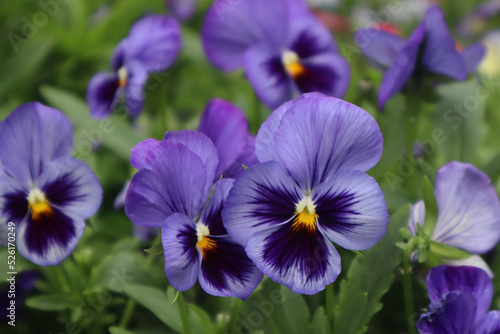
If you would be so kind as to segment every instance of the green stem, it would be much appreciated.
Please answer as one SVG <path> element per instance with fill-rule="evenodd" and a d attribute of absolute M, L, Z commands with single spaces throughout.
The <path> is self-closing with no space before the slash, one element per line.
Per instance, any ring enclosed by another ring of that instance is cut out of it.
<path fill-rule="evenodd" d="M 327 319 L 330 319 L 330 325 L 333 332 L 334 328 L 334 304 L 335 306 L 334 299 L 334 283 L 332 283 L 328 285 L 327 284 L 325 292 L 326 302 L 326 313 Z"/>
<path fill-rule="evenodd" d="M 261 106 L 260 101 L 256 94 L 252 91 L 252 95 L 251 99 L 252 103 L 252 113 L 251 118 L 252 116 L 251 126 L 251 130 L 253 133 L 257 133 L 260 127 L 261 123 Z"/>
<path fill-rule="evenodd" d="M 410 334 L 415 334 L 415 326 L 413 321 L 414 309 L 413 297 L 412 288 L 412 281 L 410 265 L 410 256 L 414 249 L 417 239 L 415 236 L 408 241 L 407 246 L 404 252 L 403 265 L 403 279 L 404 295 L 406 315 L 408 324 L 408 329 Z"/>
<path fill-rule="evenodd" d="M 183 294 L 179 292 L 179 296 L 177 302 L 180 314 L 182 326 L 183 328 L 183 334 L 191 334 L 191 330 L 188 311 L 187 306 L 184 300 Z"/>
<path fill-rule="evenodd" d="M 237 333 L 238 325 L 238 318 L 241 312 L 243 301 L 240 299 L 235 299 L 232 311 L 229 327 L 229 332 L 235 334 Z"/>
<path fill-rule="evenodd" d="M 130 320 L 132 314 L 135 308 L 136 303 L 133 299 L 129 299 L 127 303 L 126 307 L 119 325 L 120 328 L 125 329 L 126 329 Z"/>

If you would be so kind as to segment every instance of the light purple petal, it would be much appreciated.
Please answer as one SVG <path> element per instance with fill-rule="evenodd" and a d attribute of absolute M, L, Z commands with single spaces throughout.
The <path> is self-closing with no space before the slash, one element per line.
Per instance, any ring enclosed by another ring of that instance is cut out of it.
<path fill-rule="evenodd" d="M 389 221 L 388 211 L 382 191 L 376 181 L 371 177 L 362 172 L 356 171 L 344 171 L 335 174 L 317 187 L 312 194 L 312 199 L 316 207 L 319 229 L 325 233 L 330 240 L 344 248 L 354 250 L 362 250 L 369 249 L 385 235 Z"/>
<path fill-rule="evenodd" d="M 224 207 L 226 200 L 230 190 L 233 186 L 235 180 L 229 179 L 221 179 L 214 185 L 214 190 L 212 196 L 204 209 L 200 218 L 199 223 L 206 225 L 209 229 L 210 235 L 215 236 L 227 235 L 227 231 L 224 227 L 222 220 L 222 211 Z"/>
<path fill-rule="evenodd" d="M 134 61 L 136 62 L 130 62 L 127 66 L 128 75 L 127 82 L 124 92 L 125 92 L 125 103 L 130 115 L 134 118 L 138 117 L 141 112 L 143 108 L 144 98 L 144 87 L 148 77 L 148 74 L 145 67 L 143 67 L 141 63 Z"/>
<path fill-rule="evenodd" d="M 137 144 L 132 148 L 131 153 L 130 162 L 133 167 L 139 170 L 143 168 L 150 168 L 146 164 L 145 157 L 149 149 L 154 146 L 160 142 L 158 140 L 151 138 L 142 141 Z"/>
<path fill-rule="evenodd" d="M 166 218 L 176 212 L 184 214 L 193 219 L 197 218 L 208 197 L 208 192 L 205 185 L 207 178 L 206 168 L 201 159 L 187 147 L 181 144 L 167 141 L 162 141 L 147 152 L 146 163 L 151 166 L 151 170 L 143 169 L 136 173 L 132 179 L 125 201 L 125 211 L 127 215 L 135 224 L 152 227 L 163 227 Z"/>
<path fill-rule="evenodd" d="M 263 230 L 268 229 L 291 220 L 295 214 L 295 206 L 302 199 L 303 195 L 299 188 L 278 162 L 267 162 L 250 167 L 235 183 L 228 197 L 222 214 L 224 226 L 233 240 L 241 245 L 245 246 L 250 237 Z"/>
<path fill-rule="evenodd" d="M 171 12 L 173 16 L 179 20 L 188 20 L 195 13 L 197 0 L 167 0 L 167 9 Z"/>
<path fill-rule="evenodd" d="M 240 298 L 244 300 L 248 298 L 262 280 L 263 275 L 252 262 L 248 257 L 243 247 L 235 243 L 228 237 L 213 238 L 216 244 L 215 249 L 208 251 L 204 254 L 199 273 L 199 279 L 201 287 L 208 293 L 217 296 L 226 297 L 230 296 Z"/>
<path fill-rule="evenodd" d="M 425 204 L 423 200 L 422 200 L 412 205 L 411 210 L 410 219 L 409 217 L 408 227 L 410 231 L 413 235 L 417 235 L 417 224 L 419 224 L 423 226 L 425 219 L 426 212 L 425 208 Z"/>
<path fill-rule="evenodd" d="M 300 186 L 303 191 L 310 192 L 319 184 L 338 171 L 347 170 L 356 170 L 365 171 L 373 167 L 379 160 L 382 153 L 383 139 L 378 125 L 371 115 L 360 108 L 342 100 L 330 97 L 300 99 L 285 113 L 274 136 L 274 141 L 280 160 L 292 177 Z"/>
<path fill-rule="evenodd" d="M 488 176 L 469 163 L 450 162 L 439 170 L 436 177 L 435 193 L 439 212 L 437 224 L 433 236 L 434 240 L 451 246 L 464 249 L 472 253 L 480 254 L 488 251 L 498 243 L 500 238 L 500 203 L 497 193 Z"/>
<path fill-rule="evenodd" d="M 468 73 L 465 63 L 460 54 L 456 49 L 456 43 L 451 34 L 446 23 L 442 9 L 437 5 L 432 5 L 427 8 L 424 23 L 426 26 L 425 48 L 422 57 L 422 64 L 425 69 L 430 72 L 444 75 L 457 80 L 466 80 Z"/>
<path fill-rule="evenodd" d="M 119 100 L 120 92 L 118 83 L 120 78 L 114 73 L 107 73 L 101 72 L 94 75 L 89 82 L 86 94 L 86 100 L 89 107 L 91 117 L 97 119 L 104 118 L 108 116 L 115 107 Z"/>
<path fill-rule="evenodd" d="M 125 37 L 125 39 L 121 40 L 118 45 L 114 49 L 111 61 L 111 66 L 113 70 L 115 73 L 124 65 L 125 59 L 125 55 L 127 42 Z"/>
<path fill-rule="evenodd" d="M 179 25 L 176 20 L 170 17 L 162 15 L 149 15 L 139 20 L 133 25 L 125 41 L 124 50 L 126 67 L 131 61 L 138 62 L 149 72 L 154 72 L 161 71 L 169 67 L 175 60 L 179 52 L 181 45 L 181 37 Z"/>
<path fill-rule="evenodd" d="M 475 332 L 475 334 L 491 334 L 500 333 L 500 311 L 491 311 L 481 318 L 478 323 Z"/>
<path fill-rule="evenodd" d="M 123 188 L 122 189 L 116 197 L 114 202 L 113 205 L 114 210 L 120 210 L 124 208 L 126 195 L 127 192 L 130 184 L 130 180 L 127 180 L 124 184 Z"/>
<path fill-rule="evenodd" d="M 202 29 L 202 39 L 203 47 L 208 58 L 217 68 L 227 71 L 243 66 L 243 55 L 250 46 L 260 43 L 269 43 L 279 48 L 284 47 L 287 41 L 287 32 L 289 15 L 286 0 L 246 0 L 236 1 L 216 0 L 212 4 L 205 17 Z"/>
<path fill-rule="evenodd" d="M 190 218 L 176 212 L 166 220 L 164 226 L 161 230 L 161 238 L 164 251 L 165 263 L 164 270 L 170 284 L 178 291 L 185 291 L 191 288 L 196 282 L 200 266 L 201 256 L 196 248 L 197 239 L 195 222 Z"/>
<path fill-rule="evenodd" d="M 257 233 L 250 238 L 245 249 L 250 258 L 263 273 L 275 281 L 289 288 L 292 292 L 312 295 L 322 290 L 329 284 L 335 281 L 341 270 L 340 256 L 329 240 L 317 229 L 313 231 L 303 228 L 294 228 L 290 222 Z"/>
<path fill-rule="evenodd" d="M 398 35 L 384 31 L 380 29 L 370 28 L 361 29 L 356 32 L 355 39 L 356 43 L 372 64 L 374 66 L 381 70 L 385 70 L 391 66 L 400 50 L 405 46 L 405 40 Z"/>
<path fill-rule="evenodd" d="M 51 160 L 69 155 L 72 147 L 73 136 L 70 123 L 66 116 L 59 111 L 35 102 L 22 105 L 15 109 L 0 125 L 0 161 L 6 173 L 16 175 L 19 180 L 25 181 L 34 181 L 44 171 Z"/>
<path fill-rule="evenodd" d="M 235 163 L 225 171 L 224 176 L 225 177 L 237 179 L 244 171 L 243 166 L 249 167 L 259 163 L 259 162 L 255 153 L 255 136 L 249 135 L 247 139 L 240 155 Z"/>
<path fill-rule="evenodd" d="M 216 148 L 218 153 L 219 161 L 215 174 L 215 179 L 217 179 L 237 160 L 244 148 L 248 137 L 248 123 L 243 112 L 231 103 L 220 99 L 213 99 L 207 105 L 201 117 L 198 130 L 210 138 Z"/>
<path fill-rule="evenodd" d="M 471 45 L 464 49 L 461 53 L 463 59 L 467 67 L 468 72 L 471 73 L 475 72 L 478 66 L 484 58 L 486 54 L 486 46 L 482 43 L 476 43 Z"/>
<path fill-rule="evenodd" d="M 427 285 L 429 297 L 432 303 L 436 302 L 444 298 L 443 296 L 447 293 L 455 290 L 464 291 L 472 295 L 477 302 L 477 306 L 476 321 L 489 311 L 492 300 L 494 291 L 491 279 L 485 271 L 476 267 L 460 267 L 441 265 L 431 269 L 427 277 Z"/>

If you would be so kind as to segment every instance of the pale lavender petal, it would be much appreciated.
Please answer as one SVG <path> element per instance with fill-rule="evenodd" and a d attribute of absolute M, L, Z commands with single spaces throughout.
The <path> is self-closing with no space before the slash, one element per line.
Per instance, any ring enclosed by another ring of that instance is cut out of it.
<path fill-rule="evenodd" d="M 141 112 L 143 108 L 144 98 L 144 87 L 148 78 L 148 74 L 145 67 L 137 61 L 128 63 L 127 68 L 128 74 L 127 83 L 124 90 L 125 98 L 125 103 L 130 115 L 134 118 L 138 117 Z"/>
<path fill-rule="evenodd" d="M 494 278 L 494 274 L 485 261 L 478 255 L 474 255 L 464 259 L 445 259 L 445 263 L 448 265 L 455 266 L 471 266 L 479 268 L 483 270 L 487 273 L 490 278 Z"/>
<path fill-rule="evenodd" d="M 374 66 L 381 70 L 385 70 L 390 67 L 395 60 L 399 51 L 405 46 L 405 40 L 398 35 L 375 28 L 368 28 L 364 29 L 361 29 L 356 32 L 355 39 L 356 43 L 372 64 Z"/>
<path fill-rule="evenodd" d="M 160 142 L 158 140 L 151 138 L 150 138 L 138 143 L 132 148 L 131 153 L 130 162 L 133 167 L 137 169 L 148 168 L 145 161 L 145 157 L 149 149 L 154 146 Z"/>
<path fill-rule="evenodd" d="M 418 234 L 417 233 L 417 224 L 419 224 L 423 226 L 425 219 L 426 210 L 425 209 L 425 204 L 423 200 L 422 200 L 412 205 L 411 210 L 410 216 L 408 224 L 409 231 L 414 235 Z"/>

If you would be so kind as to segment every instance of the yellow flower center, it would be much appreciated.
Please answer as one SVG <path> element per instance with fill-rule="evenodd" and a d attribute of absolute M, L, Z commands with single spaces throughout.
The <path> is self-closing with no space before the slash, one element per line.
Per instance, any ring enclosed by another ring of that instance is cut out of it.
<path fill-rule="evenodd" d="M 201 223 L 197 223 L 197 244 L 196 244 L 202 253 L 203 257 L 205 257 L 207 253 L 214 250 L 217 246 L 215 242 L 212 238 L 209 237 L 210 233 L 210 232 L 207 226 Z"/>
<path fill-rule="evenodd" d="M 38 220 L 43 216 L 47 216 L 52 214 L 52 210 L 47 199 L 41 190 L 37 188 L 33 188 L 30 192 L 28 196 L 28 207 L 34 221 Z"/>
<path fill-rule="evenodd" d="M 127 67 L 121 67 L 118 71 L 119 83 L 119 87 L 125 87 L 127 83 L 128 76 L 128 72 L 126 68 Z"/>
<path fill-rule="evenodd" d="M 310 231 L 316 231 L 317 218 L 320 217 L 316 213 L 314 204 L 310 196 L 306 195 L 296 206 L 295 214 L 296 214 L 292 228 L 297 229 L 301 228 Z"/>
<path fill-rule="evenodd" d="M 282 53 L 282 62 L 288 74 L 294 79 L 295 79 L 302 75 L 306 73 L 306 68 L 300 63 L 300 59 L 296 52 L 291 51 L 287 50 Z"/>

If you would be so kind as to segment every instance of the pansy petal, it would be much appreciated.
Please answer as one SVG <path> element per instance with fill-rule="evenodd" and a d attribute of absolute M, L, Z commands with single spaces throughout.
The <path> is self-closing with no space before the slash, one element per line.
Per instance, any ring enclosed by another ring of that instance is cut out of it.
<path fill-rule="evenodd" d="M 442 299 L 445 294 L 455 290 L 464 291 L 472 295 L 477 302 L 477 320 L 484 315 L 488 311 L 492 301 L 494 291 L 492 282 L 486 271 L 476 267 L 460 267 L 441 265 L 431 269 L 426 279 L 429 297 L 432 303 L 437 302 Z"/>
<path fill-rule="evenodd" d="M 305 69 L 305 73 L 295 78 L 296 85 L 302 93 L 313 92 L 318 92 L 330 96 L 339 97 L 343 97 L 345 94 L 349 85 L 350 77 L 350 68 L 346 59 L 338 54 L 330 52 L 328 53 L 324 53 L 305 59 L 302 63 Z"/>
<path fill-rule="evenodd" d="M 327 285 L 335 281 L 341 270 L 340 256 L 329 240 L 317 229 L 296 228 L 292 222 L 261 231 L 251 237 L 246 245 L 245 250 L 250 258 L 263 273 L 275 281 L 291 289 L 293 293 L 314 294 L 323 290 Z"/>
<path fill-rule="evenodd" d="M 482 258 L 481 256 L 477 255 L 473 255 L 469 257 L 464 259 L 447 259 L 445 260 L 445 264 L 453 266 L 471 266 L 479 268 L 483 270 L 487 273 L 490 278 L 494 278 L 494 274 L 488 265 Z"/>
<path fill-rule="evenodd" d="M 149 15 L 134 23 L 126 40 L 125 62 L 136 61 L 146 68 L 146 72 L 154 72 L 161 71 L 169 67 L 177 57 L 181 46 L 181 37 L 179 25 L 176 20 L 170 17 L 162 15 Z"/>
<path fill-rule="evenodd" d="M 263 275 L 252 262 L 248 257 L 243 247 L 235 243 L 228 237 L 219 237 L 214 239 L 216 245 L 214 249 L 204 252 L 199 274 L 199 279 L 201 287 L 208 293 L 217 296 L 225 297 L 229 296 L 243 299 L 247 299 L 260 283 L 263 277 Z"/>
<path fill-rule="evenodd" d="M 102 72 L 94 75 L 89 82 L 86 94 L 86 99 L 89 106 L 90 114 L 92 118 L 98 119 L 107 117 L 115 107 L 119 99 L 117 94 L 119 86 L 119 77 L 114 73 L 106 73 Z"/>
<path fill-rule="evenodd" d="M 99 182 L 94 174 L 88 166 L 79 160 L 71 157 L 67 157 L 54 160 L 49 163 L 47 169 L 40 177 L 37 181 L 36 185 L 44 194 L 51 205 L 56 207 L 73 213 L 84 219 L 91 217 L 99 209 L 102 199 L 102 189 Z"/>
<path fill-rule="evenodd" d="M 274 46 L 266 43 L 261 43 L 251 47 L 244 53 L 244 63 L 245 73 L 248 79 L 260 100 L 272 109 L 276 108 L 293 97 L 293 94 L 296 90 L 292 81 L 286 72 L 282 63 L 280 50 Z"/>
<path fill-rule="evenodd" d="M 347 170 L 358 170 L 365 171 L 373 167 L 379 160 L 382 153 L 383 139 L 378 125 L 371 115 L 360 108 L 342 100 L 329 97 L 299 99 L 283 117 L 274 137 L 276 148 L 281 161 L 292 177 L 305 192 L 311 191 L 317 185 L 338 171 Z"/>
<path fill-rule="evenodd" d="M 52 206 L 48 213 L 33 216 L 29 213 L 21 223 L 16 225 L 16 242 L 17 248 L 20 254 L 27 259 L 39 265 L 57 265 L 68 256 L 71 254 L 82 234 L 85 226 L 85 223 L 83 219 L 69 211 L 62 210 Z"/>
<path fill-rule="evenodd" d="M 111 67 L 115 73 L 124 65 L 125 59 L 125 55 L 127 42 L 126 38 L 122 40 L 121 40 L 114 50 L 113 53 L 111 60 Z"/>
<path fill-rule="evenodd" d="M 199 223 L 206 225 L 209 229 L 211 235 L 219 236 L 228 234 L 227 233 L 222 222 L 222 211 L 224 207 L 225 202 L 230 190 L 233 186 L 235 180 L 229 179 L 221 179 L 215 184 L 214 189 L 212 196 L 208 202 L 202 213 Z"/>
<path fill-rule="evenodd" d="M 344 171 L 335 174 L 317 187 L 312 194 L 312 200 L 316 208 L 319 228 L 335 243 L 347 249 L 358 250 L 364 250 L 370 248 L 385 235 L 389 221 L 388 211 L 383 194 L 375 180 L 363 172 L 355 171 Z"/>
<path fill-rule="evenodd" d="M 205 187 L 209 191 L 213 183 L 219 160 L 218 157 L 217 149 L 209 138 L 201 132 L 193 130 L 182 130 L 180 131 L 169 131 L 165 133 L 164 140 L 175 143 L 179 143 L 185 146 L 198 156 L 206 167 L 207 175 L 206 181 L 199 185 Z"/>
<path fill-rule="evenodd" d="M 165 263 L 164 270 L 170 284 L 178 291 L 185 291 L 191 288 L 196 282 L 198 275 L 200 263 L 200 256 L 196 249 L 197 238 L 196 231 L 196 225 L 193 220 L 179 213 L 175 213 L 166 220 L 164 226 L 161 230 L 161 238 L 164 251 Z"/>
<path fill-rule="evenodd" d="M 422 200 L 412 205 L 408 227 L 410 231 L 413 235 L 417 235 L 417 224 L 419 224 L 423 226 L 425 219 L 426 210 L 425 209 L 425 204 L 423 200 Z"/>
<path fill-rule="evenodd" d="M 217 68 L 227 71 L 243 66 L 243 55 L 248 48 L 256 43 L 265 42 L 275 46 L 279 49 L 285 45 L 287 41 L 288 12 L 286 0 L 276 0 L 272 1 L 264 0 L 246 0 L 235 2 L 230 2 L 223 0 L 216 0 L 212 4 L 205 17 L 202 29 L 202 39 L 203 47 L 208 58 Z"/>
<path fill-rule="evenodd" d="M 500 333 L 500 311 L 491 311 L 482 317 L 479 321 L 475 331 L 475 334 L 491 334 Z"/>
<path fill-rule="evenodd" d="M 296 99 L 285 103 L 273 112 L 261 126 L 256 137 L 255 152 L 257 157 L 260 162 L 275 161 L 279 161 L 279 157 L 276 151 L 274 140 L 275 133 L 278 128 L 282 118 L 285 113 L 292 108 L 293 108 L 297 101 L 306 98 L 311 98 L 324 97 L 324 95 L 319 93 L 308 93 L 302 95 Z"/>
<path fill-rule="evenodd" d="M 497 244 L 500 238 L 500 202 L 497 193 L 488 176 L 471 164 L 456 162 L 450 162 L 439 170 L 436 177 L 435 193 L 439 212 L 437 224 L 433 236 L 434 240 L 451 246 L 464 249 L 472 253 L 480 254 L 489 250 Z"/>
<path fill-rule="evenodd" d="M 425 48 L 422 57 L 422 64 L 425 69 L 430 72 L 444 75 L 457 80 L 465 80 L 468 75 L 467 67 L 459 52 L 456 49 L 456 43 L 451 34 L 444 18 L 444 13 L 439 5 L 431 5 L 426 10 L 425 18 L 424 22 L 426 26 Z"/>
<path fill-rule="evenodd" d="M 144 87 L 148 77 L 148 74 L 144 66 L 138 62 L 132 62 L 127 65 L 128 76 L 127 80 L 127 84 L 125 88 L 125 103 L 130 115 L 134 118 L 138 117 L 141 112 L 143 108 L 144 98 L 143 94 L 144 90 Z"/>
<path fill-rule="evenodd" d="M 28 211 L 28 202 L 27 198 L 30 188 L 28 183 L 22 184 L 16 178 L 5 175 L 0 177 L 0 228 L 2 235 L 5 230 L 5 247 L 7 244 L 7 231 L 8 223 L 11 222 L 15 223 L 16 225 L 22 222 Z M 0 245 L 3 240 L 3 238 L 0 238 Z"/>
<path fill-rule="evenodd" d="M 415 69 L 420 49 L 425 37 L 425 25 L 423 22 L 415 29 L 397 55 L 392 64 L 385 74 L 380 87 L 378 103 L 380 109 L 384 108 L 386 101 L 402 90 L 411 76 Z"/>
<path fill-rule="evenodd" d="M 145 156 L 149 149 L 159 143 L 157 139 L 149 138 L 137 144 L 132 148 L 131 153 L 130 162 L 133 167 L 137 169 L 148 168 L 145 161 Z"/>
<path fill-rule="evenodd" d="M 208 192 L 205 186 L 207 178 L 206 167 L 198 156 L 184 145 L 167 141 L 162 141 L 147 152 L 146 163 L 151 166 L 151 170 L 143 169 L 136 173 L 132 179 L 125 201 L 125 211 L 127 215 L 135 224 L 152 227 L 163 227 L 166 218 L 176 212 L 184 214 L 193 219 L 198 216 L 208 196 Z"/>
<path fill-rule="evenodd" d="M 468 72 L 471 73 L 475 72 L 478 66 L 484 58 L 486 54 L 486 48 L 485 44 L 481 43 L 476 43 L 471 45 L 464 49 L 461 53 L 463 59 L 467 67 Z"/>
<path fill-rule="evenodd" d="M 0 160 L 6 173 L 15 175 L 20 180 L 33 181 L 44 171 L 51 160 L 69 155 L 71 151 L 73 138 L 71 126 L 67 117 L 59 111 L 35 102 L 21 105 L 12 112 L 0 125 Z"/>
<path fill-rule="evenodd" d="M 216 180 L 237 160 L 245 145 L 248 137 L 248 123 L 243 112 L 231 103 L 220 99 L 213 99 L 207 105 L 201 117 L 198 131 L 206 135 L 212 141 L 216 148 L 218 153 L 219 161 L 215 175 Z"/>
<path fill-rule="evenodd" d="M 252 166 L 259 163 L 259 161 L 255 153 L 255 145 L 256 139 L 254 135 L 249 135 L 247 138 L 239 156 L 236 161 L 224 173 L 224 177 L 232 178 L 237 179 L 245 170 L 243 166 L 248 167 Z"/>
<path fill-rule="evenodd" d="M 367 28 L 358 30 L 355 35 L 355 39 L 356 43 L 361 49 L 371 63 L 377 68 L 381 70 L 385 70 L 391 66 L 400 50 L 402 49 L 405 44 L 405 40 L 398 35 L 375 28 Z"/>
<path fill-rule="evenodd" d="M 447 334 L 472 333 L 474 326 L 474 320 L 476 313 L 476 302 L 473 296 L 466 292 L 460 291 L 453 291 L 447 293 L 442 300 L 432 304 L 428 308 L 428 312 L 422 315 L 417 324 L 417 328 L 420 333 L 431 334 Z"/>
<path fill-rule="evenodd" d="M 224 225 L 230 236 L 239 244 L 244 246 L 252 235 L 258 232 L 290 221 L 295 215 L 295 206 L 301 200 L 303 195 L 298 187 L 278 162 L 267 162 L 250 167 L 235 183 L 227 199 L 222 215 Z"/>

